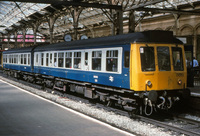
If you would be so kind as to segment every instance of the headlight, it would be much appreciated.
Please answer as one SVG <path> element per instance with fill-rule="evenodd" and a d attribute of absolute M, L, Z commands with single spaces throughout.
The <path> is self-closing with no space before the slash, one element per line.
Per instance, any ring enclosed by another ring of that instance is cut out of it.
<path fill-rule="evenodd" d="M 178 82 L 179 86 L 180 85 L 182 84 L 182 80 L 179 79 Z"/>
<path fill-rule="evenodd" d="M 148 80 L 146 83 L 148 87 L 151 87 L 152 85 L 151 81 Z"/>

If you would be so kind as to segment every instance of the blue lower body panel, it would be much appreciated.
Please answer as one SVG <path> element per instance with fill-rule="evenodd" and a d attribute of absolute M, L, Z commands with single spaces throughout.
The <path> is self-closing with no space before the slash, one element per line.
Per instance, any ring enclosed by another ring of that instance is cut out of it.
<path fill-rule="evenodd" d="M 57 77 L 66 79 L 79 81 L 82 82 L 86 82 L 96 84 L 100 84 L 102 85 L 115 87 L 120 88 L 130 89 L 129 74 L 123 74 L 123 72 L 120 74 L 111 73 L 107 73 L 91 71 L 86 71 L 70 69 L 55 68 L 43 67 L 34 67 L 34 72 L 40 74 Z"/>
<path fill-rule="evenodd" d="M 31 73 L 32 72 L 31 67 L 32 66 L 20 65 L 6 64 L 5 63 L 4 68 L 20 71 L 27 72 Z"/>

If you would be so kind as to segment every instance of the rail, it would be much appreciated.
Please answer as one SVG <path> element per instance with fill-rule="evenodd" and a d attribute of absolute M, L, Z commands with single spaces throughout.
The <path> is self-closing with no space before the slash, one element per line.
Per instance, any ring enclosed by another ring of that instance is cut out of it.
<path fill-rule="evenodd" d="M 183 126 L 183 124 L 182 123 L 178 125 L 172 125 L 175 123 L 172 123 L 173 121 L 169 123 L 161 121 L 160 121 L 153 119 L 142 116 L 137 116 L 139 117 L 141 121 L 147 122 L 155 125 L 158 126 L 168 129 L 172 131 L 177 132 L 181 134 L 185 134 L 191 136 L 199 136 L 200 134 L 199 130 L 198 132 L 199 128 L 199 127 L 200 126 L 195 124 L 198 122 L 194 121 L 187 119 L 187 121 L 184 117 L 184 119 L 182 118 L 178 118 L 178 120 L 184 121 L 186 123 L 183 123 L 188 125 Z M 194 124 L 191 128 L 191 123 Z M 177 121 L 177 117 L 176 119 Z"/>

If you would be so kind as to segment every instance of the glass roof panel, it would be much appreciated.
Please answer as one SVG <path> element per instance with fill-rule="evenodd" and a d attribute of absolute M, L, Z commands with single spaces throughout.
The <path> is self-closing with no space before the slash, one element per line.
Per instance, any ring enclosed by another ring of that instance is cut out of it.
<path fill-rule="evenodd" d="M 7 29 L 14 24 L 18 24 L 19 25 L 18 21 L 20 21 L 23 19 L 25 20 L 29 20 L 28 16 L 32 15 L 32 14 L 37 12 L 43 15 L 47 13 L 48 11 L 43 8 L 47 8 L 46 7 L 54 8 L 52 5 L 48 4 L 25 3 L 18 2 L 0 1 L 0 32 L 4 32 L 5 29 Z M 99 8 L 87 8 L 82 11 L 82 12 L 79 19 L 79 26 L 91 25 L 96 24 L 102 22 L 110 22 L 112 21 L 108 18 L 109 14 L 105 15 L 105 13 Z M 153 2 L 155 2 L 158 0 L 144 0 L 146 1 L 137 0 L 131 1 L 133 0 L 84 0 L 84 2 L 94 3 L 107 4 L 112 1 L 113 5 L 122 5 L 123 9 L 130 8 L 134 6 L 142 5 Z M 174 9 L 178 6 L 184 4 L 191 4 L 191 7 L 193 2 L 200 1 L 200 0 L 168 0 L 154 4 L 151 4 L 144 7 L 153 8 L 165 8 Z M 61 25 L 67 25 L 68 22 L 71 24 L 73 23 L 73 18 L 72 20 L 71 16 L 66 16 L 56 22 L 55 26 L 59 27 Z M 125 11 L 124 16 L 124 17 L 128 17 L 128 15 Z M 47 25 L 40 27 L 47 27 L 49 25 L 45 23 L 43 23 Z M 65 29 L 71 28 L 71 25 L 68 25 L 70 27 L 65 27 Z M 104 11 L 109 11 L 108 9 Z"/>
<path fill-rule="evenodd" d="M 0 1 L 0 15 L 1 13 L 0 20 L 0 32 L 2 32 L 9 27 L 21 20 L 25 18 L 29 19 L 27 17 L 36 12 L 41 12 L 39 11 L 46 7 L 50 5 L 48 4 L 42 4 L 28 3 L 14 2 Z M 42 11 L 41 14 L 43 13 Z"/>

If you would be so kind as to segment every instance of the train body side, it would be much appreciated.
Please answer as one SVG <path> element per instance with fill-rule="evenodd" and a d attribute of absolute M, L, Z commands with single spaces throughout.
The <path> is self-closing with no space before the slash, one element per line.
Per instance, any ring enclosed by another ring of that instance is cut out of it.
<path fill-rule="evenodd" d="M 10 53 L 12 54 L 8 53 L 4 53 L 4 58 L 3 63 L 4 61 L 3 65 L 4 69 L 10 70 L 14 70 L 19 71 L 32 73 L 31 64 L 31 56 L 30 58 L 31 53 L 25 53 L 21 52 L 23 53 L 12 53 L 14 54 Z M 25 55 L 29 56 L 28 57 L 27 56 L 25 60 L 24 58 L 24 54 Z M 22 55 L 23 57 L 21 57 Z"/>
<path fill-rule="evenodd" d="M 0 69 L 3 68 L 3 51 L 0 50 Z"/>
<path fill-rule="evenodd" d="M 51 76 L 75 81 L 84 82 L 106 86 L 115 87 L 119 88 L 130 89 L 130 85 L 129 68 L 124 66 L 124 53 L 126 52 L 130 52 L 130 44 L 128 45 L 115 45 L 107 47 L 102 46 L 90 48 L 83 48 L 78 50 L 82 53 L 82 67 L 81 69 L 77 69 L 73 67 L 71 68 L 66 68 L 63 66 L 62 68 L 57 66 L 56 67 L 51 65 L 47 66 L 41 66 L 41 59 L 38 67 L 36 63 L 34 66 L 34 73 Z M 92 70 L 92 66 L 88 69 L 85 69 L 84 66 L 85 61 L 84 58 L 85 58 L 84 53 L 87 52 L 89 53 L 89 66 L 92 65 L 92 53 L 94 51 L 100 51 L 104 52 L 102 55 L 102 62 L 101 67 L 102 67 L 101 71 L 97 70 Z M 106 51 L 108 51 L 109 50 L 117 50 L 118 52 L 118 72 L 106 71 L 106 55 Z M 78 51 L 76 50 L 78 49 L 72 49 L 70 50 L 49 51 L 47 52 L 35 52 L 34 55 L 44 53 L 45 54 L 50 53 L 54 54 L 55 53 L 59 53 L 64 52 L 62 53 L 71 52 L 73 53 Z M 65 60 L 63 64 L 66 64 Z M 53 59 L 53 64 L 55 63 Z M 36 60 L 36 59 L 37 58 L 33 59 Z"/>

